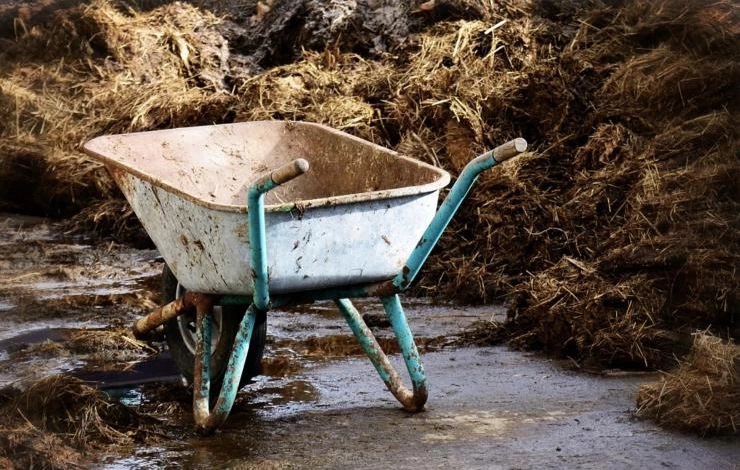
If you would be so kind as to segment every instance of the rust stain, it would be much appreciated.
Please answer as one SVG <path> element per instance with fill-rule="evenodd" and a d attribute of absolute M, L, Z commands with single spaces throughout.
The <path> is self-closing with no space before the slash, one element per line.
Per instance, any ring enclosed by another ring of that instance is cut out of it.
<path fill-rule="evenodd" d="M 106 165 L 105 167 L 116 183 L 121 189 L 124 194 L 130 193 L 131 185 L 126 172 L 122 170 L 111 165 Z"/>
<path fill-rule="evenodd" d="M 191 292 L 187 292 L 184 296 L 172 302 L 157 309 L 148 315 L 138 320 L 134 325 L 132 329 L 134 336 L 139 339 L 146 339 L 149 333 L 170 320 L 182 314 L 196 309 L 205 302 L 213 302 L 212 296 Z"/>
<path fill-rule="evenodd" d="M 409 269 L 408 265 L 404 265 L 402 269 L 403 287 L 408 287 L 409 281 L 410 267 Z"/>
<path fill-rule="evenodd" d="M 307 203 L 302 203 L 296 202 L 293 206 L 292 210 L 290 211 L 293 216 L 299 219 L 302 219 L 305 213 L 306 209 L 310 207 L 311 205 Z"/>
<path fill-rule="evenodd" d="M 399 292 L 394 284 L 390 281 L 386 281 L 375 285 L 368 288 L 368 293 L 372 296 L 385 297 L 393 295 Z"/>
<path fill-rule="evenodd" d="M 248 228 L 246 223 L 240 223 L 234 228 L 233 232 L 238 239 L 242 239 L 243 240 L 247 238 L 248 238 L 247 232 Z"/>

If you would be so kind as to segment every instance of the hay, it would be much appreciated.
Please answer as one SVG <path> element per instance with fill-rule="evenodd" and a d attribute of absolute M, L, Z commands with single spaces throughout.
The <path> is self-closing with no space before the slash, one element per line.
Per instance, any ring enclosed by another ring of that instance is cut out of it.
<path fill-rule="evenodd" d="M 105 330 L 83 329 L 70 332 L 66 346 L 72 353 L 97 353 L 113 351 L 117 351 L 129 353 L 134 358 L 143 354 L 149 354 L 159 352 L 145 342 L 135 339 L 129 329 Z"/>
<path fill-rule="evenodd" d="M 328 50 L 322 53 L 306 51 L 299 62 L 271 69 L 262 74 L 242 80 L 236 92 L 241 98 L 235 116 L 237 121 L 245 121 L 271 119 L 306 120 L 329 125 L 375 142 L 383 142 L 377 129 L 378 122 L 376 110 L 367 102 L 371 96 L 388 94 L 389 85 L 386 78 L 394 72 L 390 64 L 372 63 L 355 54 L 344 54 L 334 50 Z"/>
<path fill-rule="evenodd" d="M 498 297 L 503 289 L 513 288 L 508 319 L 501 332 L 478 332 L 473 338 L 514 338 L 514 344 L 537 348 L 606 366 L 660 367 L 685 350 L 686 336 L 696 327 L 733 328 L 738 304 L 738 281 L 734 268 L 740 261 L 737 179 L 739 175 L 735 84 L 740 77 L 736 60 L 730 59 L 727 51 L 738 51 L 737 14 L 723 1 L 706 10 L 689 2 L 629 2 L 620 7 L 602 7 L 576 14 L 572 38 L 562 42 L 561 57 L 535 58 L 525 83 L 511 95 L 510 114 L 525 136 L 541 134 L 543 150 L 503 168 L 472 193 L 461 223 L 453 224 L 458 240 L 443 239 L 434 268 L 424 279 L 429 289 L 466 300 L 486 300 Z M 540 24 L 523 35 L 535 43 L 552 34 L 551 23 L 535 19 Z M 474 241 L 472 246 L 459 243 L 461 239 Z M 534 43 L 528 48 L 542 54 Z M 536 132 L 525 126 L 536 123 Z M 527 117 L 515 116 L 525 110 Z"/>
<path fill-rule="evenodd" d="M 67 375 L 59 375 L 39 380 L 23 392 L 13 389 L 0 389 L 0 415 L 5 418 L 0 427 L 0 463 L 5 458 L 11 461 L 15 468 L 67 469 L 72 468 L 89 468 L 90 451 L 121 452 L 130 452 L 131 446 L 137 444 L 156 445 L 159 439 L 182 438 L 189 430 L 166 424 L 159 417 L 166 417 L 159 409 L 161 404 L 147 403 L 131 409 L 78 379 Z M 178 393 L 169 390 L 170 398 Z"/>
<path fill-rule="evenodd" d="M 18 468 L 76 468 L 82 466 L 84 449 L 103 448 L 113 445 L 126 445 L 134 441 L 141 418 L 125 406 L 111 400 L 101 392 L 85 384 L 78 379 L 66 376 L 54 376 L 37 382 L 24 392 L 0 399 L 0 415 L 6 417 L 0 429 L 0 455 L 11 459 Z"/>
<path fill-rule="evenodd" d="M 103 329 L 82 329 L 66 331 L 60 340 L 48 340 L 33 344 L 22 344 L 10 351 L 9 360 L 0 362 L 0 371 L 9 371 L 18 367 L 21 362 L 33 366 L 34 360 L 48 358 L 73 357 L 78 360 L 83 360 L 97 370 L 118 370 L 159 352 L 156 348 L 134 338 L 128 329 L 107 330 Z"/>
<path fill-rule="evenodd" d="M 77 213 L 63 222 L 62 229 L 66 234 L 97 234 L 101 236 L 118 242 L 125 243 L 139 247 L 147 247 L 151 245 L 151 240 L 135 216 L 131 207 L 122 195 L 112 198 L 92 201 Z"/>
<path fill-rule="evenodd" d="M 642 385 L 638 391 L 636 416 L 653 419 L 662 426 L 697 433 L 701 435 L 716 434 L 738 434 L 740 423 L 740 347 L 732 342 L 728 342 L 705 332 L 694 334 L 694 342 L 689 356 L 676 371 L 666 374 L 657 382 Z"/>
<path fill-rule="evenodd" d="M 105 0 L 97 0 L 88 4 L 58 12 L 54 21 L 30 29 L 4 50 L 0 59 L 0 102 L 4 103 L 5 125 L 0 131 L 0 140 L 5 146 L 33 142 L 43 166 L 38 173 L 39 185 L 30 189 L 31 194 L 61 215 L 70 215 L 85 207 L 94 199 L 120 197 L 100 165 L 80 154 L 80 145 L 95 135 L 183 125 L 191 125 L 223 120 L 232 99 L 224 80 L 228 69 L 228 50 L 226 41 L 217 31 L 218 19 L 191 6 L 175 3 L 145 13 L 123 12 Z M 14 181 L 15 171 L 4 164 L 0 175 L 4 181 Z M 12 158 L 14 152 L 3 149 L 3 158 Z"/>
<path fill-rule="evenodd" d="M 8 469 L 16 469 L 37 468 L 49 470 L 84 469 L 83 456 L 80 452 L 69 446 L 58 436 L 43 432 L 30 423 L 26 423 L 10 428 L 0 429 L 0 456 L 7 456 L 8 465 L 1 468 Z M 5 463 L 1 459 L 0 463 Z"/>

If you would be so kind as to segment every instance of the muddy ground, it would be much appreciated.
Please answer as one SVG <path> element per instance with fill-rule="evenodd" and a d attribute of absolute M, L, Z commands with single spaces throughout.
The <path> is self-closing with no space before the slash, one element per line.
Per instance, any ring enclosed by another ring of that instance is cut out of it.
<path fill-rule="evenodd" d="M 654 374 L 611 371 L 596 375 L 577 370 L 571 363 L 497 347 L 474 348 L 454 346 L 456 335 L 477 320 L 504 319 L 505 311 L 498 307 L 457 307 L 406 299 L 408 318 L 421 346 L 432 388 L 427 411 L 415 415 L 402 412 L 350 338 L 348 329 L 331 304 L 317 304 L 292 310 L 271 312 L 268 318 L 268 341 L 262 374 L 241 392 L 228 423 L 215 436 L 203 437 L 192 431 L 189 397 L 162 344 L 134 345 L 124 330 L 132 320 L 155 304 L 162 261 L 155 251 L 105 243 L 63 233 L 59 223 L 6 214 L 0 217 L 0 387 L 24 388 L 39 379 L 61 373 L 74 375 L 105 391 L 111 399 L 153 419 L 138 424 L 151 429 L 147 440 L 126 446 L 95 447 L 86 451 L 76 464 L 93 468 L 388 468 L 447 468 L 453 465 L 463 468 L 737 468 L 740 452 L 737 438 L 703 439 L 669 432 L 633 417 L 636 386 L 655 378 Z M 371 321 L 383 312 L 371 302 L 361 302 L 360 309 Z M 387 339 L 388 331 L 377 321 L 377 336 Z"/>

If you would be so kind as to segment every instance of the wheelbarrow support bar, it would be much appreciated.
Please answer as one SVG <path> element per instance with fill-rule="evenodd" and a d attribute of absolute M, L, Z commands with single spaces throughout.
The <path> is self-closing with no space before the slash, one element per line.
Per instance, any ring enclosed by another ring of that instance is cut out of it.
<path fill-rule="evenodd" d="M 257 310 L 254 304 L 250 306 L 240 323 L 232 348 L 220 392 L 212 411 L 210 407 L 210 371 L 212 310 L 213 304 L 201 303 L 197 310 L 196 337 L 197 341 L 195 357 L 193 401 L 194 420 L 199 431 L 209 433 L 221 425 L 228 417 L 235 400 L 246 359 L 256 319 Z"/>
<path fill-rule="evenodd" d="M 409 374 L 411 378 L 413 391 L 405 387 L 400 377 L 358 311 L 348 299 L 337 299 L 335 302 L 364 351 L 389 390 L 408 412 L 422 411 L 428 396 L 428 386 L 423 366 L 420 361 L 420 356 L 415 344 L 399 299 L 397 295 L 381 298 L 387 317 L 395 334 Z"/>
<path fill-rule="evenodd" d="M 135 338 L 142 340 L 150 339 L 151 333 L 157 328 L 167 322 L 186 312 L 196 310 L 197 305 L 203 301 L 203 294 L 188 291 L 181 297 L 161 307 L 144 317 L 136 321 L 132 329 Z"/>
<path fill-rule="evenodd" d="M 442 204 L 400 273 L 394 278 L 392 282 L 397 291 L 402 291 L 409 287 L 415 278 L 444 231 L 466 197 L 481 172 L 490 168 L 525 151 L 527 147 L 526 139 L 517 138 L 479 156 L 468 163 L 460 174 L 445 200 Z"/>

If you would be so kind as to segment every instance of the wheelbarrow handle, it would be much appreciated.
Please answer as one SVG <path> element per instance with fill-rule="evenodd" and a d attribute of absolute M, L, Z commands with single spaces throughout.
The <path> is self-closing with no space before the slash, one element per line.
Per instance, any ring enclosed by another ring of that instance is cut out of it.
<path fill-rule="evenodd" d="M 302 158 L 298 158 L 262 177 L 250 186 L 247 195 L 248 226 L 251 251 L 251 267 L 253 286 L 253 302 L 256 309 L 263 311 L 269 309 L 269 297 L 265 229 L 264 194 L 280 185 L 300 176 L 308 171 L 309 167 L 308 161 Z"/>
<path fill-rule="evenodd" d="M 464 168 L 453 186 L 417 245 L 407 260 L 403 269 L 392 281 L 395 292 L 406 290 L 413 281 L 454 215 L 457 211 L 481 172 L 485 171 L 502 162 L 518 155 L 527 150 L 527 141 L 522 138 L 515 138 L 473 159 Z"/>
<path fill-rule="evenodd" d="M 309 167 L 309 162 L 301 157 L 274 170 L 261 178 L 251 185 L 258 193 L 264 194 L 275 187 L 283 184 L 302 175 L 308 171 Z"/>

